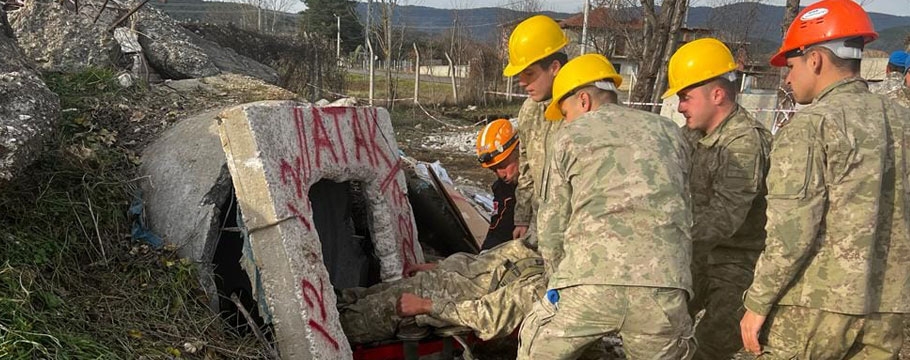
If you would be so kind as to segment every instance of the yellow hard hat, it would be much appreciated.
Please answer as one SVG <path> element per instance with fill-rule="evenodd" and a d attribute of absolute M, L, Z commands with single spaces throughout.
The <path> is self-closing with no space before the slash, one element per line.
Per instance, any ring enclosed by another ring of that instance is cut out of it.
<path fill-rule="evenodd" d="M 505 119 L 498 119 L 489 123 L 478 135 L 476 143 L 476 148 L 478 159 L 482 167 L 487 168 L 491 167 L 505 160 L 514 150 L 518 144 L 518 135 L 514 130 L 510 121 Z"/>
<path fill-rule="evenodd" d="M 584 85 L 592 84 L 601 80 L 610 80 L 617 89 L 622 83 L 622 78 L 616 71 L 613 65 L 609 62 L 607 58 L 599 54 L 587 54 L 578 57 L 568 62 L 559 72 L 554 80 L 552 88 L 552 100 L 546 109 L 545 116 L 548 120 L 558 120 L 562 118 L 562 114 L 558 104 L 572 91 Z"/>
<path fill-rule="evenodd" d="M 688 43 L 679 48 L 670 59 L 668 66 L 668 89 L 661 98 L 667 98 L 688 87 L 706 80 L 715 78 L 736 69 L 737 65 L 730 50 L 719 40 L 712 38 L 702 38 Z"/>
<path fill-rule="evenodd" d="M 509 63 L 503 71 L 504 76 L 510 77 L 516 75 L 532 64 L 559 51 L 568 43 L 568 39 L 556 22 L 549 17 L 542 15 L 536 15 L 525 20 L 518 24 L 511 34 L 508 45 L 509 57 Z"/>

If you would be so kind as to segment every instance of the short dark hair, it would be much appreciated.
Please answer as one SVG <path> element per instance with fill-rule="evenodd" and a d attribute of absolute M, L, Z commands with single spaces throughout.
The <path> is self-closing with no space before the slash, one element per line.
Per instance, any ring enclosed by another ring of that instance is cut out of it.
<path fill-rule="evenodd" d="M 560 66 L 564 66 L 568 61 L 568 55 L 563 52 L 556 52 L 545 57 L 537 61 L 533 65 L 537 65 L 544 69 L 548 68 L 550 64 L 555 61 L 559 62 Z"/>
<path fill-rule="evenodd" d="M 709 83 L 714 85 L 722 89 L 730 100 L 735 102 L 738 91 L 737 85 L 732 81 L 726 78 L 722 77 L 713 78 Z"/>
<path fill-rule="evenodd" d="M 823 52 L 827 54 L 829 59 L 833 66 L 842 70 L 845 70 L 855 74 L 859 74 L 861 69 L 861 59 L 844 59 L 837 56 L 834 52 L 829 49 L 825 47 L 819 46 L 815 46 L 810 48 L 807 52 L 813 50 L 819 51 Z"/>
<path fill-rule="evenodd" d="M 892 63 L 888 63 L 886 71 L 889 72 L 898 72 L 902 73 L 902 74 L 906 72 L 906 68 L 903 66 L 896 65 Z"/>

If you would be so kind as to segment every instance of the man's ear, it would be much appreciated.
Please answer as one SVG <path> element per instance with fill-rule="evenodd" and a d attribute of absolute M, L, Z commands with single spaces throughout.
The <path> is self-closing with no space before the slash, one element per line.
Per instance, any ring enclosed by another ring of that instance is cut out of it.
<path fill-rule="evenodd" d="M 816 75 L 821 73 L 822 64 L 828 61 L 821 51 L 815 51 L 811 51 L 806 57 L 807 64 L 813 72 Z M 828 66 L 826 64 L 823 66 Z"/>
<path fill-rule="evenodd" d="M 581 103 L 581 107 L 587 112 L 591 111 L 592 107 L 593 107 L 591 94 L 586 91 L 579 91 L 578 94 L 578 99 Z"/>
<path fill-rule="evenodd" d="M 550 63 L 549 70 L 553 75 L 557 74 L 560 69 L 561 69 L 562 65 L 559 61 L 555 60 Z"/>
<path fill-rule="evenodd" d="M 713 86 L 711 90 L 710 91 L 710 97 L 714 105 L 718 105 L 723 103 L 726 92 L 719 86 Z"/>

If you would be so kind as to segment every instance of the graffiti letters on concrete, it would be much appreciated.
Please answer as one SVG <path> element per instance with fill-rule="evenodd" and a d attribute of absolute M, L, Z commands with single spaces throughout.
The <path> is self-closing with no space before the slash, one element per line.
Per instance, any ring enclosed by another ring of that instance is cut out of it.
<path fill-rule="evenodd" d="M 314 227 L 312 208 L 308 193 L 311 186 L 322 179 L 340 182 L 359 181 L 368 207 L 371 232 L 375 253 L 380 260 L 380 276 L 386 281 L 403 277 L 412 265 L 423 261 L 413 216 L 407 196 L 405 179 L 387 110 L 374 108 L 334 107 L 318 108 L 291 102 L 274 101 L 247 104 L 223 112 L 220 118 L 222 140 L 245 223 L 250 231 L 250 242 L 274 319 L 282 357 L 298 358 L 297 354 L 307 353 L 304 358 L 349 358 L 351 351 L 338 322 L 335 296 L 323 260 L 318 233 Z"/>

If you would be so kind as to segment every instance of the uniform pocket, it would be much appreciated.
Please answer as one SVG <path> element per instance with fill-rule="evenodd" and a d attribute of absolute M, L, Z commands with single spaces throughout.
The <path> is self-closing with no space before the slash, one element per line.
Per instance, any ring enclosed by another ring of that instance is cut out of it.
<path fill-rule="evenodd" d="M 772 158 L 772 164 L 767 178 L 768 198 L 797 199 L 801 199 L 805 198 L 811 174 L 811 164 L 814 150 L 806 146 L 793 145 L 797 149 L 789 149 L 780 151 L 777 156 Z"/>
<path fill-rule="evenodd" d="M 521 326 L 519 331 L 520 337 L 519 351 L 522 351 L 525 358 L 530 355 L 530 351 L 533 343 L 537 340 L 544 326 L 550 323 L 556 314 L 556 309 L 555 305 L 551 304 L 545 297 L 541 297 L 534 305 L 530 313 L 525 319 Z"/>

